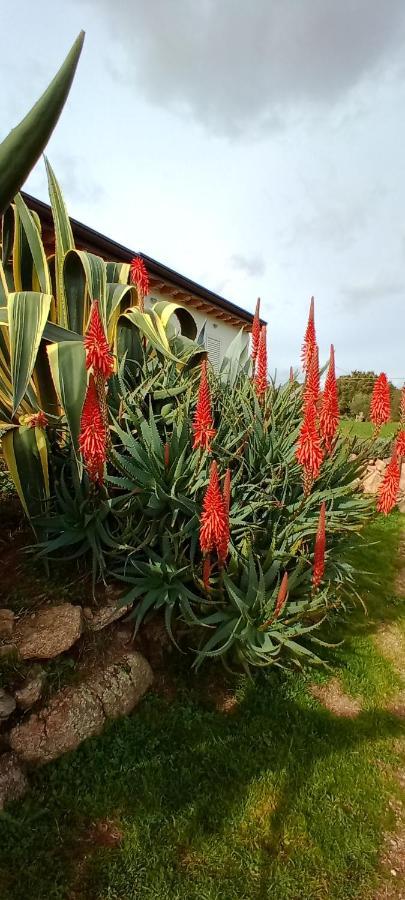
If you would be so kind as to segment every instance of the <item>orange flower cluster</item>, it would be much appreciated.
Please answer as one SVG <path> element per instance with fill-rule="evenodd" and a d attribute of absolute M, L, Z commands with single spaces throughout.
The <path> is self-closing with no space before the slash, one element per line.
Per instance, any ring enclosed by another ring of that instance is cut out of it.
<path fill-rule="evenodd" d="M 339 420 L 339 409 L 335 367 L 334 347 L 331 345 L 329 366 L 324 389 L 321 395 L 320 390 L 319 353 L 316 338 L 314 306 L 314 299 L 312 296 L 308 321 L 302 351 L 303 368 L 306 374 L 303 397 L 304 416 L 300 432 L 296 453 L 297 458 L 304 470 L 304 485 L 306 494 L 310 491 L 313 481 L 319 474 L 324 454 L 332 452 L 334 439 L 338 428 Z"/>
<path fill-rule="evenodd" d="M 307 373 L 311 362 L 316 345 L 316 339 L 314 315 L 314 297 L 311 296 L 309 316 L 302 349 L 302 362 L 304 371 Z"/>
<path fill-rule="evenodd" d="M 304 417 L 299 436 L 296 453 L 297 460 L 304 469 L 304 481 L 307 494 L 309 492 L 313 481 L 318 477 L 323 458 L 323 454 L 316 424 L 316 410 L 313 403 L 307 403 L 305 407 Z"/>
<path fill-rule="evenodd" d="M 304 390 L 304 408 L 309 404 L 313 404 L 316 410 L 319 399 L 320 382 L 319 363 L 319 352 L 317 344 L 315 344 L 311 359 L 308 366 Z"/>
<path fill-rule="evenodd" d="M 253 362 L 253 371 L 254 369 L 258 351 L 260 334 L 261 329 L 260 322 L 260 298 L 257 299 L 255 312 L 252 326 L 251 339 L 251 355 Z"/>
<path fill-rule="evenodd" d="M 266 630 L 280 615 L 287 601 L 288 597 L 288 574 L 289 573 L 285 572 L 279 587 L 274 612 L 272 616 L 262 625 L 260 626 L 259 630 L 262 631 Z"/>
<path fill-rule="evenodd" d="M 306 495 L 310 492 L 312 484 L 319 474 L 323 458 L 320 438 L 317 428 L 317 407 L 319 399 L 319 357 L 316 339 L 314 311 L 314 298 L 311 299 L 309 316 L 302 351 L 302 357 L 306 378 L 304 387 L 303 404 L 304 416 L 300 431 L 296 452 L 297 459 L 304 471 L 304 488 Z"/>
<path fill-rule="evenodd" d="M 200 383 L 197 403 L 194 416 L 192 428 L 194 435 L 193 449 L 200 447 L 208 452 L 210 451 L 212 439 L 215 437 L 216 430 L 213 426 L 213 419 L 211 407 L 211 398 L 207 375 L 207 361 L 203 360 L 201 367 Z"/>
<path fill-rule="evenodd" d="M 274 619 L 277 619 L 281 613 L 284 607 L 287 600 L 288 592 L 288 576 L 287 572 L 285 572 L 279 588 L 274 613 Z"/>
<path fill-rule="evenodd" d="M 260 401 L 263 400 L 268 386 L 267 375 L 267 355 L 266 332 L 266 327 L 264 324 L 261 328 L 260 333 L 257 354 L 257 369 L 254 380 L 256 393 Z"/>
<path fill-rule="evenodd" d="M 321 505 L 318 527 L 315 541 L 313 571 L 312 578 L 312 582 L 315 589 L 319 587 L 323 577 L 325 568 L 326 532 L 326 510 L 325 501 L 323 501 Z"/>
<path fill-rule="evenodd" d="M 104 468 L 107 456 L 108 430 L 108 413 L 106 404 L 105 385 L 113 370 L 113 359 L 100 315 L 98 301 L 94 300 L 92 306 L 88 327 L 84 339 L 84 344 L 86 352 L 86 368 L 91 370 L 90 376 L 82 412 L 80 427 L 79 446 L 89 478 L 95 483 L 102 484 L 104 479 Z"/>
<path fill-rule="evenodd" d="M 215 551 L 220 565 L 223 565 L 228 554 L 230 536 L 229 523 L 230 479 L 230 473 L 225 475 L 224 495 L 221 491 L 216 460 L 211 463 L 209 483 L 203 501 L 203 505 L 200 520 L 200 546 L 205 558 L 203 565 L 203 578 L 205 589 L 209 590 L 209 580 L 211 569 L 210 553 Z"/>
<path fill-rule="evenodd" d="M 98 302 L 96 299 L 92 304 L 89 322 L 84 339 L 84 344 L 86 352 L 86 369 L 92 369 L 95 376 L 100 375 L 105 379 L 109 378 L 113 370 L 113 359 L 100 315 Z"/>
<path fill-rule="evenodd" d="M 93 482 L 101 484 L 104 478 L 104 466 L 106 459 L 106 429 L 101 410 L 94 376 L 91 373 L 82 412 L 79 441 L 79 446 L 89 477 Z"/>
<path fill-rule="evenodd" d="M 387 377 L 385 373 L 381 373 L 377 379 L 374 385 L 370 406 L 370 419 L 377 429 L 389 421 L 391 412 L 389 387 Z"/>
<path fill-rule="evenodd" d="M 319 431 L 327 452 L 331 452 L 335 435 L 339 424 L 339 407 L 335 368 L 334 348 L 331 344 L 329 366 L 322 398 L 322 404 L 319 422 Z"/>
<path fill-rule="evenodd" d="M 130 282 L 136 286 L 138 295 L 140 312 L 144 312 L 144 299 L 149 292 L 149 276 L 143 259 L 139 256 L 135 256 L 131 261 L 130 270 Z"/>
<path fill-rule="evenodd" d="M 386 515 L 393 509 L 396 504 L 398 496 L 400 484 L 400 467 L 398 463 L 397 448 L 394 446 L 392 457 L 387 467 L 378 492 L 377 507 L 378 511 Z"/>

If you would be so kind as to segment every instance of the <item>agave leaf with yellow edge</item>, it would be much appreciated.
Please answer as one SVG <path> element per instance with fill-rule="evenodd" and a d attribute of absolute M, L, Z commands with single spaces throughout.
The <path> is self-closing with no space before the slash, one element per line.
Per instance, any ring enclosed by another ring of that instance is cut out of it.
<path fill-rule="evenodd" d="M 42 428 L 21 426 L 12 428 L 2 438 L 2 448 L 5 461 L 23 507 L 29 519 L 34 532 L 37 533 L 35 522 L 37 516 L 43 515 L 50 495 L 48 456 L 48 448 L 46 434 Z"/>
<path fill-rule="evenodd" d="M 28 289 L 36 289 L 45 294 L 52 294 L 52 288 L 50 275 L 46 256 L 39 228 L 33 215 L 28 208 L 20 194 L 15 197 L 14 203 L 15 205 L 15 233 L 18 234 L 21 229 L 23 230 L 32 260 L 32 265 L 31 282 Z M 15 288 L 20 290 L 24 289 L 21 275 L 22 261 L 21 255 L 16 248 L 13 252 L 14 274 Z"/>
<path fill-rule="evenodd" d="M 124 312 L 119 318 L 117 325 L 117 331 L 119 331 L 121 320 L 126 320 L 136 327 L 141 334 L 147 339 L 158 352 L 175 362 L 178 361 L 170 349 L 170 345 L 163 325 L 159 316 L 152 310 L 143 313 L 138 309 L 133 307 Z"/>
<path fill-rule="evenodd" d="M 197 335 L 197 326 L 193 317 L 184 307 L 178 304 L 166 301 L 158 301 L 153 304 L 153 309 L 158 315 L 166 332 L 170 335 L 171 329 L 175 334 L 176 326 L 172 320 L 176 318 L 180 328 L 181 334 L 191 340 L 195 339 Z"/>
<path fill-rule="evenodd" d="M 81 416 L 87 384 L 87 377 L 85 361 L 85 349 L 82 341 L 67 341 L 48 345 L 47 352 L 53 381 L 59 402 L 65 415 L 74 446 L 77 450 Z"/>
<path fill-rule="evenodd" d="M 9 293 L 7 306 L 10 347 L 10 355 L 11 377 L 13 392 L 13 416 L 26 393 L 34 368 L 39 346 L 47 319 L 52 299 L 51 295 L 28 291 Z"/>
<path fill-rule="evenodd" d="M 120 316 L 125 308 L 133 308 L 137 306 L 138 298 L 136 288 L 132 285 L 117 283 L 107 283 L 107 334 L 110 345 L 114 345 L 116 328 Z"/>
<path fill-rule="evenodd" d="M 66 304 L 63 276 L 63 266 L 64 258 L 67 252 L 75 249 L 74 237 L 64 201 L 59 185 L 48 159 L 45 156 L 45 163 L 48 181 L 48 188 L 51 205 L 54 224 L 55 236 L 55 264 L 56 298 L 57 319 L 58 323 L 65 327 L 68 327 L 68 314 Z"/>

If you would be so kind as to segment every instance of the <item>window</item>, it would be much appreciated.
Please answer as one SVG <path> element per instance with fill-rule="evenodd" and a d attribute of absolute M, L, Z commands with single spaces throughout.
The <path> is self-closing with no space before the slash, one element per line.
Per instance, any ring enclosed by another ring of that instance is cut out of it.
<path fill-rule="evenodd" d="M 208 358 L 211 363 L 216 371 L 218 371 L 220 366 L 220 358 L 221 344 L 219 339 L 208 336 L 206 338 L 206 347 L 208 354 Z"/>

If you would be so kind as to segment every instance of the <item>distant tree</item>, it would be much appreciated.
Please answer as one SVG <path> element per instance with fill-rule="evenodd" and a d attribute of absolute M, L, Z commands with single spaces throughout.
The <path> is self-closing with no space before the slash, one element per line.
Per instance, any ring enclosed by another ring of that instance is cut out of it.
<path fill-rule="evenodd" d="M 340 376 L 337 380 L 339 403 L 341 415 L 347 417 L 354 416 L 361 412 L 368 418 L 370 401 L 375 381 L 377 377 L 376 373 L 372 371 L 364 372 L 356 370 L 349 375 Z M 390 382 L 390 389 L 392 416 L 393 421 L 398 421 L 401 391 Z M 361 401 L 357 398 L 361 396 Z"/>
<path fill-rule="evenodd" d="M 372 372 L 362 372 L 355 370 L 350 375 L 340 376 L 337 380 L 338 393 L 340 410 L 342 416 L 350 416 L 351 412 L 351 402 L 356 394 L 362 394 L 370 399 L 375 381 L 377 377 L 376 373 Z"/>
<path fill-rule="evenodd" d="M 390 383 L 391 410 L 391 417 L 393 421 L 399 421 L 400 417 L 401 390 Z"/>
<path fill-rule="evenodd" d="M 358 414 L 363 413 L 364 419 L 368 419 L 369 415 L 370 403 L 370 394 L 358 392 L 353 397 L 350 404 L 350 414 L 354 419 Z"/>

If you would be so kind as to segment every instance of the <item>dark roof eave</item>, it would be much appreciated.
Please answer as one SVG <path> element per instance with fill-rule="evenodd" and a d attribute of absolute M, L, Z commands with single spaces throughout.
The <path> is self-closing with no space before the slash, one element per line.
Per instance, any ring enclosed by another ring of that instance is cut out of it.
<path fill-rule="evenodd" d="M 119 262 L 130 262 L 134 255 L 141 255 L 150 273 L 155 276 L 172 283 L 176 286 L 209 302 L 236 317 L 250 324 L 253 322 L 253 315 L 240 307 L 181 274 L 139 251 L 133 251 L 78 221 L 71 218 L 72 229 L 77 240 L 84 243 L 90 248 L 90 252 L 101 254 L 109 259 Z M 52 224 L 52 214 L 50 206 L 42 201 L 24 192 L 23 197 L 28 206 L 36 212 L 42 218 Z M 265 320 L 261 320 L 261 324 L 266 324 Z"/>

